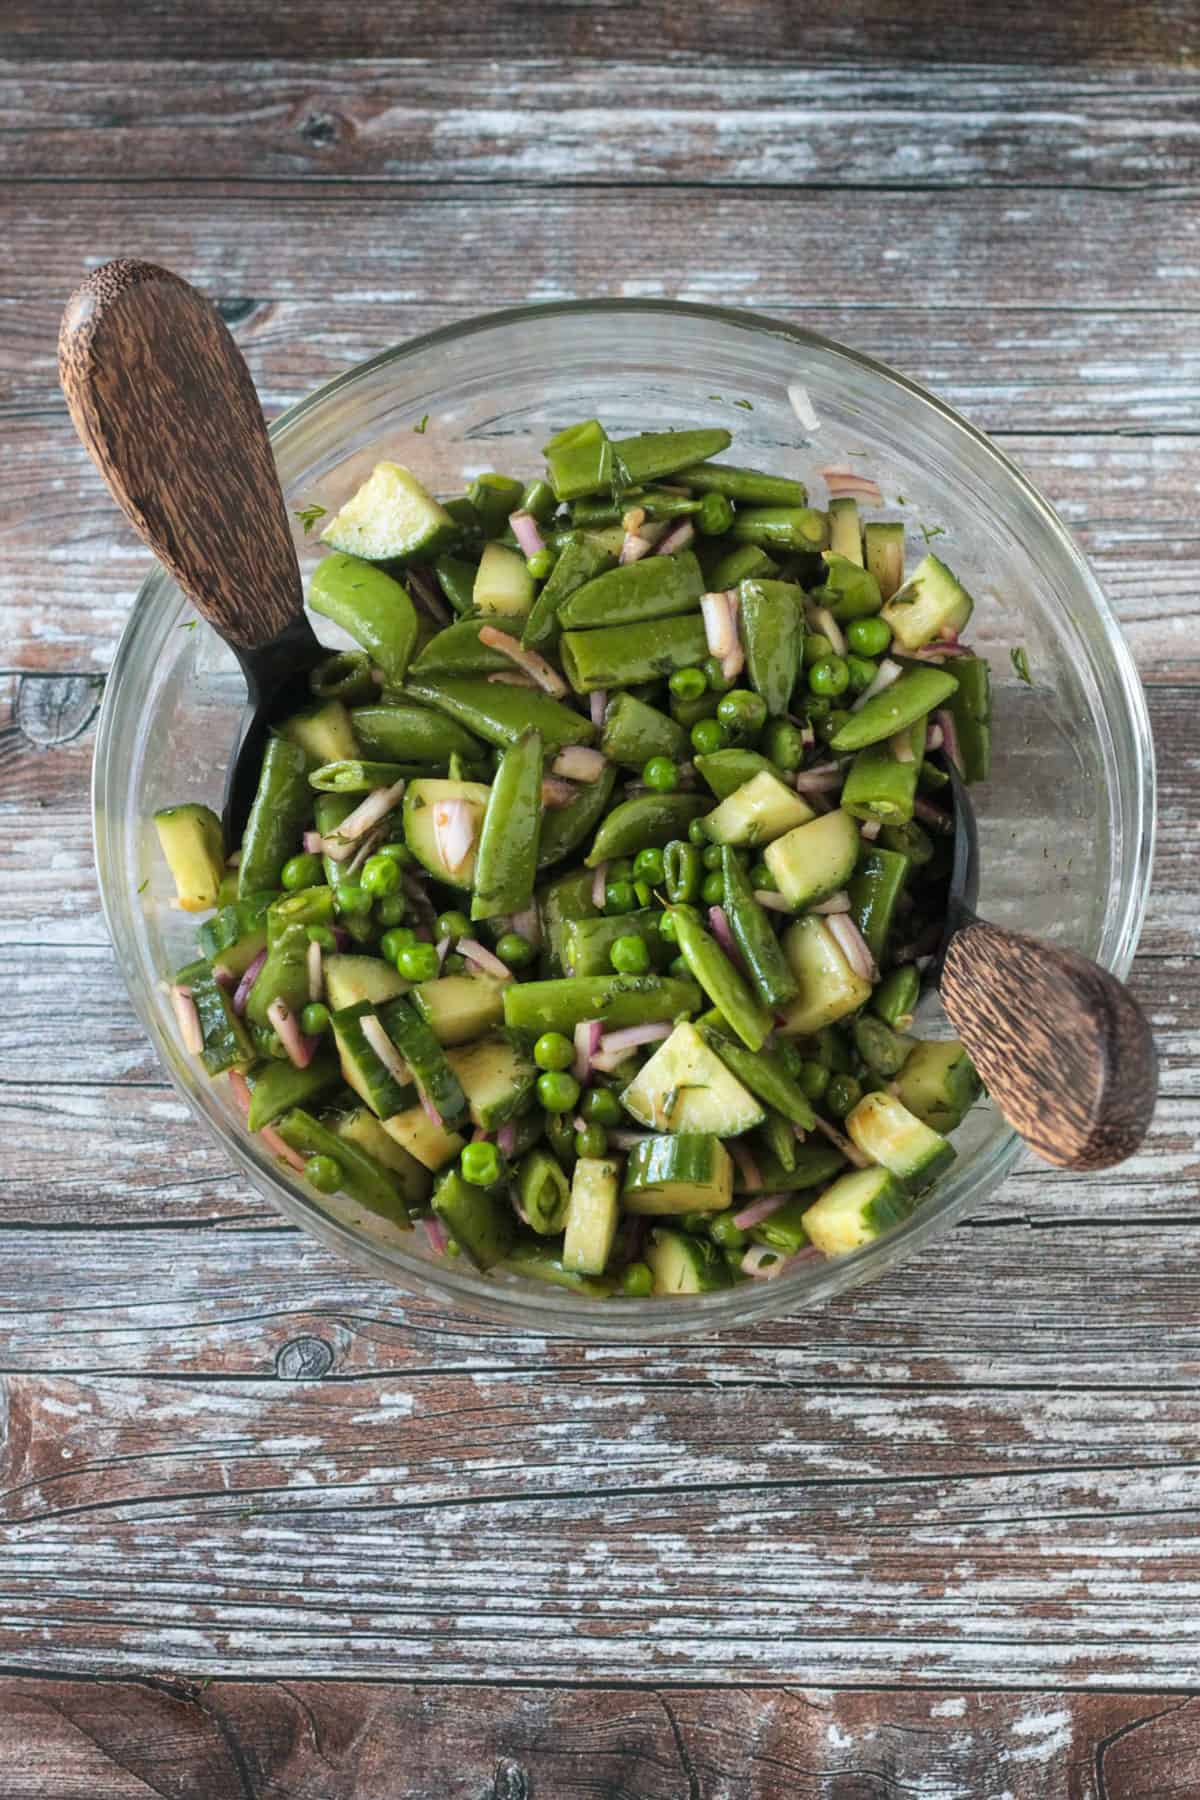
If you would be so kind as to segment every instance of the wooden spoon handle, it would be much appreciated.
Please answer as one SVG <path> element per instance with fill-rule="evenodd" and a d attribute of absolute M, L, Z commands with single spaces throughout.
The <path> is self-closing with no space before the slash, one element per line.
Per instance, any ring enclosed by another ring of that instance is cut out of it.
<path fill-rule="evenodd" d="M 1135 1153 L 1150 1123 L 1157 1092 L 1157 1059 L 1147 1020 L 1123 983 L 1081 955 L 978 920 L 962 929 L 951 941 L 940 982 L 945 1009 L 999 1109 L 1032 1148 L 1052 1165 L 1083 1170 L 1102 1169 Z"/>
<path fill-rule="evenodd" d="M 303 611 L 302 589 L 294 545 L 260 405 L 246 365 L 218 312 L 202 295 L 167 270 L 135 260 L 115 260 L 95 270 L 76 291 L 65 308 L 59 339 L 59 376 L 77 431 L 122 510 L 209 623 L 233 647 L 252 651 L 275 640 Z"/>

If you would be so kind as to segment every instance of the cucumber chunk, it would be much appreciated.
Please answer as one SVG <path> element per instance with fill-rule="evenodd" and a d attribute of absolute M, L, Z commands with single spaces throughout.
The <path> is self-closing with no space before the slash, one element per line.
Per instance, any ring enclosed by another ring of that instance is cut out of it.
<path fill-rule="evenodd" d="M 884 604 L 881 614 L 902 649 L 912 652 L 948 634 L 960 633 L 970 619 L 973 609 L 973 599 L 945 564 L 931 553 L 924 557 L 908 580 Z"/>
<path fill-rule="evenodd" d="M 651 1232 L 644 1258 L 653 1273 L 653 1297 L 691 1295 L 720 1290 L 732 1285 L 732 1276 L 722 1256 L 711 1243 L 674 1229 L 659 1226 Z"/>
<path fill-rule="evenodd" d="M 451 975 L 421 983 L 409 994 L 408 998 L 442 1045 L 455 1046 L 471 1042 L 503 1021 L 503 983 L 488 974 L 474 975 Z"/>
<path fill-rule="evenodd" d="M 473 1043 L 448 1050 L 447 1059 L 466 1095 L 472 1123 L 479 1128 L 489 1132 L 516 1117 L 530 1102 L 539 1072 L 521 1039 L 514 1034 L 496 1032 Z"/>
<path fill-rule="evenodd" d="M 809 914 L 791 926 L 782 939 L 784 952 L 799 984 L 799 995 L 784 1010 L 778 1028 L 783 1035 L 810 1035 L 861 1007 L 871 995 L 871 983 L 854 972 L 821 916 Z"/>
<path fill-rule="evenodd" d="M 515 1219 L 506 1199 L 501 1194 L 467 1183 L 458 1172 L 453 1170 L 446 1173 L 435 1188 L 432 1199 L 433 1209 L 470 1260 L 480 1271 L 485 1271 L 504 1259 L 513 1246 L 516 1235 Z"/>
<path fill-rule="evenodd" d="M 840 808 L 798 826 L 767 846 L 763 859 L 783 896 L 796 911 L 816 904 L 843 888 L 853 875 L 861 847 L 861 840 L 856 821 L 846 812 Z"/>
<path fill-rule="evenodd" d="M 428 1170 L 436 1172 L 458 1155 L 466 1140 L 458 1134 L 434 1123 L 419 1104 L 382 1119 L 383 1127 L 392 1139 Z"/>
<path fill-rule="evenodd" d="M 374 956 L 332 953 L 323 957 L 323 970 L 327 1002 L 333 1012 L 367 1002 L 374 1006 L 404 995 L 408 990 L 408 985 L 389 964 Z"/>
<path fill-rule="evenodd" d="M 362 1107 L 336 1120 L 334 1131 L 338 1138 L 358 1148 L 397 1177 L 399 1186 L 411 1211 L 427 1203 L 432 1184 L 430 1172 L 398 1143 L 373 1114 Z"/>
<path fill-rule="evenodd" d="M 704 820 L 705 828 L 712 842 L 734 846 L 756 846 L 768 844 L 795 828 L 815 818 L 813 811 L 798 794 L 786 787 L 776 775 L 766 770 L 761 770 L 727 797 Z"/>
<path fill-rule="evenodd" d="M 918 1042 L 911 1051 L 896 1080 L 899 1101 L 918 1119 L 935 1131 L 945 1134 L 955 1130 L 982 1093 L 982 1083 L 964 1046 L 954 1039 L 936 1042 Z"/>
<path fill-rule="evenodd" d="M 627 1213 L 663 1215 L 723 1211 L 731 1204 L 733 1192 L 733 1161 L 715 1135 L 690 1133 L 648 1139 L 635 1146 L 627 1159 L 622 1200 Z"/>
<path fill-rule="evenodd" d="M 810 1242 L 827 1256 L 843 1254 L 875 1239 L 908 1217 L 913 1207 L 913 1198 L 887 1170 L 879 1167 L 851 1172 L 832 1184 L 803 1214 L 803 1225 Z"/>
<path fill-rule="evenodd" d="M 490 542 L 485 545 L 475 578 L 473 589 L 473 603 L 481 613 L 523 618 L 532 607 L 535 584 L 522 555 L 499 543 Z"/>
<path fill-rule="evenodd" d="M 620 1165 L 609 1159 L 580 1158 L 575 1166 L 566 1214 L 562 1258 L 564 1267 L 577 1273 L 591 1275 L 602 1274 L 611 1254 L 620 1214 Z"/>
<path fill-rule="evenodd" d="M 395 462 L 379 462 L 372 473 L 321 532 L 321 540 L 334 549 L 373 562 L 428 559 L 458 538 L 458 528 L 449 514 L 410 471 Z"/>
<path fill-rule="evenodd" d="M 864 1096 L 845 1118 L 846 1133 L 863 1153 L 888 1171 L 909 1190 L 917 1191 L 929 1185 L 955 1158 L 955 1150 L 946 1138 L 920 1121 L 896 1098 L 885 1092 L 871 1092 Z"/>
<path fill-rule="evenodd" d="M 638 1122 L 658 1132 L 712 1133 L 722 1138 L 734 1137 L 761 1124 L 766 1116 L 760 1104 L 703 1040 L 694 1025 L 686 1022 L 679 1024 L 621 1094 L 621 1103 Z"/>
<path fill-rule="evenodd" d="M 281 735 L 299 746 L 316 766 L 337 762 L 357 760 L 361 754 L 348 710 L 339 699 L 331 699 L 292 715 L 280 728 Z"/>
<path fill-rule="evenodd" d="M 419 779 L 409 783 L 403 799 L 403 825 L 405 842 L 416 858 L 435 879 L 462 889 L 470 888 L 473 880 L 479 835 L 490 792 L 490 788 L 480 783 L 437 779 Z M 445 811 L 447 805 L 459 803 L 469 808 L 468 817 L 474 828 L 474 840 L 462 859 L 451 868 L 441 844 L 453 841 L 453 816 Z"/>
<path fill-rule="evenodd" d="M 160 845 L 174 881 L 179 905 L 185 912 L 205 912 L 215 907 L 225 870 L 225 850 L 220 820 L 209 807 L 194 802 L 162 809 L 153 816 Z"/>

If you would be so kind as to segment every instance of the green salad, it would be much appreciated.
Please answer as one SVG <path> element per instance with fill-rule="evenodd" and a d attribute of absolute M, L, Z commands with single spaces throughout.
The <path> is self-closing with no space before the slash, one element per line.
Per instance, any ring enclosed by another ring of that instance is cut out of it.
<path fill-rule="evenodd" d="M 226 845 L 216 813 L 197 803 L 165 809 L 154 821 L 184 909 L 208 915 L 170 990 L 183 1043 L 212 1077 L 226 1079 L 251 1131 L 301 1182 L 405 1229 L 419 1225 L 433 1253 L 598 1296 L 694 1294 L 781 1275 L 803 1258 L 848 1253 L 905 1220 L 956 1155 L 949 1138 L 981 1091 L 963 1046 L 911 1035 L 923 970 L 942 935 L 953 834 L 947 762 L 972 782 L 989 772 L 989 667 L 962 643 L 973 600 L 948 566 L 930 553 L 906 571 L 904 524 L 860 517 L 883 501 L 876 483 L 843 467 L 820 471 L 829 502 L 816 508 L 801 481 L 717 460 L 732 441 L 722 428 L 655 432 L 617 440 L 592 419 L 558 432 L 533 480 L 484 473 L 459 497 L 438 501 L 409 469 L 383 461 L 336 515 L 305 508 L 328 550 L 310 580 L 309 605 L 360 646 L 328 654 L 311 675 L 312 702 L 271 734 L 241 846 Z"/>

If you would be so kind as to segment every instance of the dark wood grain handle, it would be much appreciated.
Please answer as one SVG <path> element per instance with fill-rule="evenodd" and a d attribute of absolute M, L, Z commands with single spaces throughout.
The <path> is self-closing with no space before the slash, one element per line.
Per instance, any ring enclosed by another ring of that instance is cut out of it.
<path fill-rule="evenodd" d="M 275 640 L 302 611 L 302 590 L 297 560 L 261 407 L 246 365 L 218 312 L 203 296 L 169 271 L 141 261 L 117 260 L 96 269 L 75 292 L 64 311 L 59 343 L 60 380 L 77 430 L 122 510 L 209 623 L 233 646 L 251 651 Z"/>
<path fill-rule="evenodd" d="M 1149 1125 L 1157 1094 L 1157 1059 L 1148 1023 L 1123 983 L 1077 953 L 980 921 L 963 928 L 950 942 L 941 979 L 941 993 L 948 1016 L 971 1055 L 996 1105 L 1031 1147 L 1048 1162 L 1067 1169 L 1094 1170 L 1114 1165 L 1135 1153 Z"/>

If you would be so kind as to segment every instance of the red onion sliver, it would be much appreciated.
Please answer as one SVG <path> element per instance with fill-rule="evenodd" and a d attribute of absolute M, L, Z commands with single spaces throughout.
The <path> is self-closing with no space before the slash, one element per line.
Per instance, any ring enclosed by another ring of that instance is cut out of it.
<path fill-rule="evenodd" d="M 718 943 L 730 961 L 739 972 L 748 977 L 749 972 L 739 949 L 735 941 L 724 909 L 720 906 L 710 906 L 708 913 L 709 925 Z"/>
<path fill-rule="evenodd" d="M 609 1143 L 617 1149 L 627 1152 L 633 1150 L 640 1144 L 650 1140 L 654 1134 L 647 1132 L 642 1132 L 631 1130 L 611 1130 L 609 1134 Z"/>
<path fill-rule="evenodd" d="M 744 1145 L 732 1141 L 727 1147 L 739 1171 L 745 1188 L 749 1190 L 760 1190 L 764 1184 L 756 1162 L 750 1150 Z"/>
<path fill-rule="evenodd" d="M 790 383 L 787 387 L 788 399 L 799 422 L 806 431 L 814 432 L 820 429 L 820 420 L 816 413 L 807 389 L 799 383 Z"/>
<path fill-rule="evenodd" d="M 244 1012 L 250 993 L 267 957 L 267 952 L 264 947 L 247 967 L 241 978 L 233 997 L 232 1006 L 234 1013 L 240 1017 Z"/>
<path fill-rule="evenodd" d="M 865 690 L 853 701 L 850 711 L 857 713 L 868 701 L 891 686 L 903 672 L 901 666 L 890 658 L 886 657 L 881 660 L 875 677 Z"/>
<path fill-rule="evenodd" d="M 839 890 L 825 900 L 809 908 L 813 913 L 825 916 L 848 913 L 851 909 L 850 897 L 845 890 Z"/>
<path fill-rule="evenodd" d="M 768 1218 L 785 1204 L 790 1196 L 786 1192 L 762 1196 L 732 1215 L 732 1222 L 740 1229 L 750 1229 Z"/>
<path fill-rule="evenodd" d="M 437 1255 L 444 1254 L 449 1242 L 449 1233 L 447 1228 L 440 1219 L 433 1217 L 423 1219 L 421 1223 L 432 1252 Z"/>
<path fill-rule="evenodd" d="M 840 788 L 844 780 L 844 771 L 834 764 L 816 766 L 810 769 L 797 771 L 793 778 L 793 784 L 797 792 L 804 795 L 829 792 Z"/>
<path fill-rule="evenodd" d="M 419 1102 L 422 1110 L 433 1125 L 439 1129 L 444 1129 L 444 1121 L 432 1102 L 425 1093 L 419 1090 Z"/>
<path fill-rule="evenodd" d="M 231 993 L 236 990 L 238 979 L 230 970 L 222 966 L 214 966 L 212 970 L 213 979 L 217 986 Z"/>
<path fill-rule="evenodd" d="M 910 729 L 906 729 L 894 734 L 888 741 L 889 751 L 894 759 L 903 764 L 915 762 L 915 756 L 912 746 Z"/>
<path fill-rule="evenodd" d="M 368 1044 L 393 1079 L 401 1086 L 406 1086 L 412 1078 L 408 1065 L 386 1032 L 379 1018 L 373 1014 L 366 1014 L 360 1021 L 361 1030 Z"/>
<path fill-rule="evenodd" d="M 507 1158 L 511 1158 L 514 1152 L 516 1137 L 516 1122 L 510 1121 L 498 1129 L 496 1137 L 496 1144 L 502 1155 Z"/>
<path fill-rule="evenodd" d="M 173 985 L 170 990 L 171 1002 L 184 1047 L 190 1055 L 200 1055 L 204 1048 L 204 1038 L 199 1014 L 190 989 L 180 985 Z"/>
<path fill-rule="evenodd" d="M 578 782 L 592 783 L 600 779 L 608 766 L 606 758 L 600 751 L 579 745 L 563 747 L 555 757 L 550 768 L 551 775 Z"/>
<path fill-rule="evenodd" d="M 602 862 L 597 865 L 593 875 L 591 894 L 592 904 L 602 911 L 605 901 L 607 862 Z"/>
<path fill-rule="evenodd" d="M 828 638 L 833 655 L 845 656 L 847 648 L 845 638 L 840 626 L 827 607 L 811 605 L 806 609 L 814 630 Z"/>
<path fill-rule="evenodd" d="M 668 1021 L 625 1028 L 601 1035 L 595 1052 L 606 1058 L 621 1058 L 630 1051 L 643 1045 L 663 1040 L 671 1035 L 673 1027 Z M 595 1021 L 599 1028 L 603 1032 L 602 1022 Z"/>
<path fill-rule="evenodd" d="M 602 727 L 608 699 L 607 690 L 595 689 L 589 693 L 589 711 L 592 724 L 598 728 Z"/>
<path fill-rule="evenodd" d="M 815 1126 L 847 1159 L 855 1167 L 860 1169 L 870 1167 L 871 1162 L 851 1140 L 818 1115 L 815 1119 Z"/>
<path fill-rule="evenodd" d="M 645 557 L 653 547 L 651 541 L 638 533 L 626 532 L 618 560 L 620 565 L 628 565 Z"/>
<path fill-rule="evenodd" d="M 776 1279 L 785 1271 L 791 1259 L 781 1251 L 774 1249 L 766 1245 L 753 1245 L 742 1257 L 740 1265 L 742 1272 L 755 1279 L 766 1280 Z"/>
<path fill-rule="evenodd" d="M 435 801 L 433 815 L 434 836 L 439 854 L 451 874 L 457 874 L 464 866 L 475 849 L 478 824 L 478 810 L 472 802 L 460 798 Z"/>
<path fill-rule="evenodd" d="M 460 938 L 457 945 L 457 952 L 499 980 L 508 980 L 512 978 L 512 971 L 490 950 L 473 938 Z"/>
<path fill-rule="evenodd" d="M 527 558 L 537 555 L 546 548 L 544 541 L 541 536 L 536 519 L 528 511 L 518 510 L 509 515 L 509 524 L 522 552 Z"/>
<path fill-rule="evenodd" d="M 572 804 L 579 793 L 578 787 L 571 782 L 551 775 L 543 778 L 541 786 L 541 804 L 547 810 L 560 810 Z"/>
<path fill-rule="evenodd" d="M 388 834 L 387 822 L 383 821 L 364 836 L 350 861 L 345 866 L 343 879 L 348 879 L 357 871 L 383 842 Z"/>
<path fill-rule="evenodd" d="M 945 752 L 960 776 L 964 775 L 964 766 L 954 716 L 947 708 L 936 710 L 935 719 L 941 731 L 941 739 Z"/>
<path fill-rule="evenodd" d="M 511 916 L 511 929 L 526 938 L 528 942 L 536 947 L 541 945 L 541 928 L 540 915 L 537 906 L 533 905 Z"/>
<path fill-rule="evenodd" d="M 737 641 L 736 627 L 729 593 L 725 591 L 707 592 L 701 596 L 701 610 L 709 653 L 722 660 L 733 651 Z"/>
<path fill-rule="evenodd" d="M 268 1148 L 278 1157 L 288 1163 L 293 1170 L 303 1174 L 305 1169 L 305 1159 L 303 1155 L 288 1145 L 272 1127 L 264 1127 L 257 1134 Z"/>
<path fill-rule="evenodd" d="M 866 981 L 873 982 L 878 981 L 879 973 L 871 952 L 857 925 L 848 913 L 828 915 L 826 922 L 828 928 L 853 971 Z"/>
<path fill-rule="evenodd" d="M 291 1063 L 297 1068 L 307 1068 L 315 1053 L 318 1041 L 317 1037 L 306 1037 L 302 1032 L 296 1015 L 282 998 L 276 998 L 267 1009 L 267 1019 L 277 1033 Z"/>
<path fill-rule="evenodd" d="M 579 1021 L 574 1028 L 574 1045 L 575 1053 L 572 1071 L 579 1082 L 586 1082 L 590 1077 L 593 1060 L 603 1034 L 603 1025 L 601 1020 Z"/>
<path fill-rule="evenodd" d="M 324 852 L 338 862 L 350 856 L 358 839 L 378 824 L 398 803 L 403 795 L 406 783 L 403 779 L 390 786 L 376 789 L 348 816 L 324 842 Z"/>
<path fill-rule="evenodd" d="M 445 935 L 436 943 L 436 950 L 439 974 L 440 974 L 452 942 L 450 935 Z"/>
<path fill-rule="evenodd" d="M 927 726 L 925 746 L 925 754 L 930 754 L 942 748 L 944 740 L 943 728 L 938 724 Z"/>
<path fill-rule="evenodd" d="M 773 890 L 754 890 L 754 896 L 758 903 L 767 910 L 782 913 L 791 913 L 793 909 L 780 892 Z"/>
<path fill-rule="evenodd" d="M 324 986 L 323 958 L 320 944 L 314 941 L 309 944 L 307 954 L 308 990 L 310 1002 L 319 1002 L 322 998 Z"/>
<path fill-rule="evenodd" d="M 858 497 L 878 503 L 882 502 L 882 492 L 877 482 L 848 468 L 828 467 L 820 471 L 827 485 L 831 498 Z"/>
<path fill-rule="evenodd" d="M 313 854 L 322 854 L 324 849 L 324 841 L 320 833 L 315 830 L 309 830 L 303 834 L 303 848 L 306 853 Z"/>
<path fill-rule="evenodd" d="M 512 635 L 486 624 L 479 632 L 479 642 L 505 655 L 521 670 L 528 675 L 546 692 L 557 698 L 565 698 L 569 691 L 567 684 L 554 668 L 536 652 L 527 649 Z"/>
<path fill-rule="evenodd" d="M 406 574 L 407 587 L 419 606 L 439 625 L 449 624 L 451 613 L 444 603 L 432 571 L 427 568 L 409 568 Z"/>
<path fill-rule="evenodd" d="M 511 672 L 492 672 L 486 676 L 487 683 L 509 685 L 532 690 L 537 689 L 539 684 L 530 676 L 515 670 Z"/>
<path fill-rule="evenodd" d="M 244 1117 L 248 1114 L 251 1098 L 249 1086 L 242 1071 L 234 1069 L 229 1072 L 229 1086 L 235 1100 Z"/>
<path fill-rule="evenodd" d="M 859 826 L 860 836 L 869 842 L 878 839 L 882 826 L 882 821 L 878 819 L 872 819 L 861 822 Z"/>
<path fill-rule="evenodd" d="M 914 815 L 924 823 L 929 825 L 943 835 L 952 835 L 954 828 L 949 814 L 939 806 L 918 794 L 914 801 Z"/>
<path fill-rule="evenodd" d="M 690 517 L 684 517 L 672 525 L 655 546 L 655 555 L 672 554 L 689 546 L 694 539 L 694 527 Z"/>
<path fill-rule="evenodd" d="M 352 941 L 349 933 L 343 927 L 335 925 L 331 928 L 335 943 L 335 949 L 339 952 L 347 952 Z"/>

